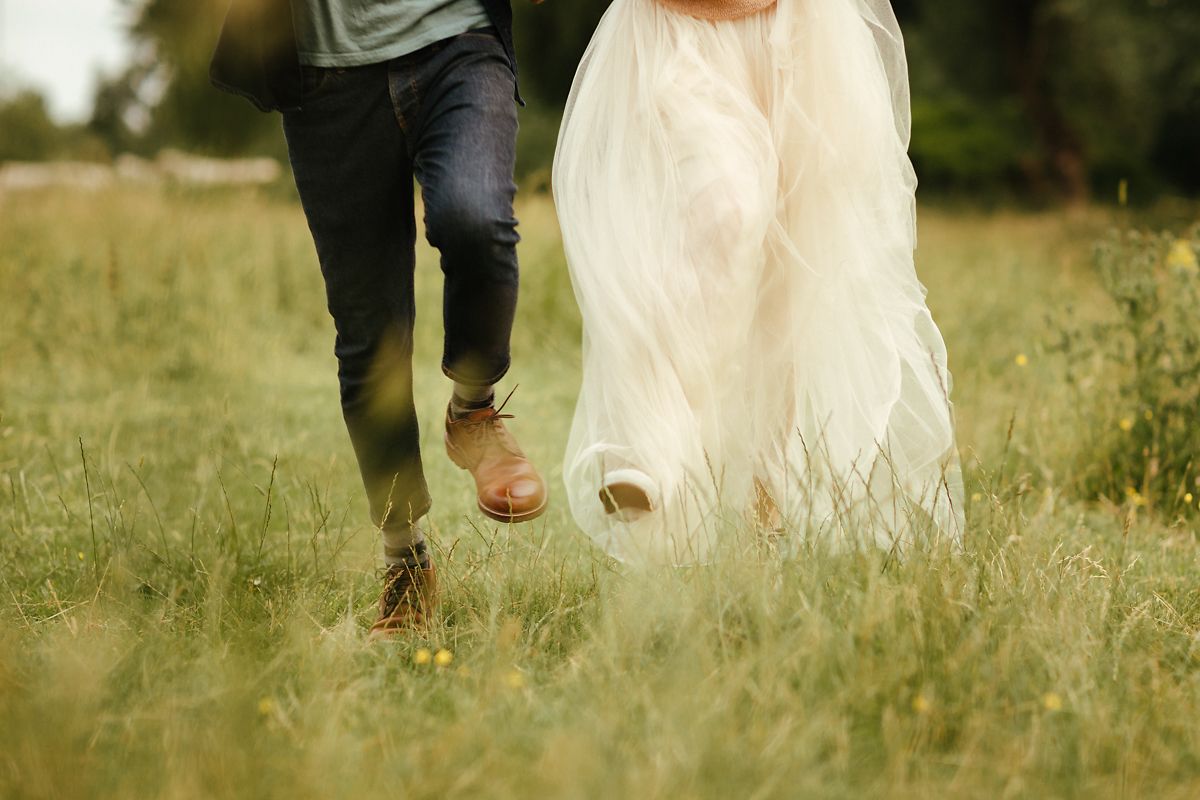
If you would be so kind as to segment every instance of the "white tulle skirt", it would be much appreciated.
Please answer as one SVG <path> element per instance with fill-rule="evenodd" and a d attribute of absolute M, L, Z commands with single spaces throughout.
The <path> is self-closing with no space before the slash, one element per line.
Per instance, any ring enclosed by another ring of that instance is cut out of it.
<path fill-rule="evenodd" d="M 913 268 L 915 176 L 907 156 L 909 112 L 903 45 L 887 0 L 782 0 L 770 11 L 735 21 L 707 22 L 668 10 L 652 0 L 615 0 L 597 30 L 576 77 L 555 157 L 554 190 L 572 279 L 584 323 L 584 377 L 563 471 L 572 511 L 580 527 L 611 555 L 628 563 L 687 564 L 711 560 L 726 537 L 741 535 L 755 518 L 792 549 L 807 537 L 893 546 L 923 535 L 960 536 L 962 503 L 945 347 Z M 644 472 L 657 487 L 657 509 L 631 522 L 607 514 L 599 495 L 606 475 L 623 468 Z"/>

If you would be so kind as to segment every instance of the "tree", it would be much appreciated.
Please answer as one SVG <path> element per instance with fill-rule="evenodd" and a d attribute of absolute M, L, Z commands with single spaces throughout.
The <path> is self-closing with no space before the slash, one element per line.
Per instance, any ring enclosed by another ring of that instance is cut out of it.
<path fill-rule="evenodd" d="M 48 114 L 44 96 L 34 91 L 25 89 L 0 104 L 0 161 L 13 160 L 42 160 L 56 155 L 62 144 L 63 134 Z"/>
<path fill-rule="evenodd" d="M 1178 96 L 1194 96 L 1200 83 L 1194 55 L 1200 45 L 1200 7 L 1190 0 L 995 0 L 967 4 L 954 0 L 913 0 L 915 18 L 909 28 L 913 42 L 915 155 L 921 154 L 922 135 L 938 142 L 948 134 L 935 128 L 937 123 L 957 124 L 963 115 L 928 113 L 932 110 L 967 109 L 966 117 L 988 121 L 987 127 L 1014 147 L 996 152 L 1034 193 L 1080 203 L 1097 180 L 1109 181 L 1118 175 L 1152 181 L 1151 156 Z M 921 130 L 919 122 L 933 120 L 932 130 Z"/>
<path fill-rule="evenodd" d="M 536 6 L 526 0 L 514 0 L 514 39 L 521 67 L 521 81 L 524 92 L 540 102 L 560 108 L 565 104 L 575 72 L 591 37 L 610 0 L 553 0 Z"/>
<path fill-rule="evenodd" d="M 133 104 L 146 103 L 149 120 L 142 139 L 153 149 L 168 145 L 219 155 L 254 153 L 281 156 L 286 152 L 277 116 L 260 113 L 242 99 L 214 89 L 208 79 L 209 62 L 230 0 L 123 0 L 138 7 L 131 34 L 139 46 L 135 60 L 125 78 L 133 91 L 122 90 L 115 116 L 119 119 Z M 108 109 L 109 126 L 115 113 Z"/>
<path fill-rule="evenodd" d="M 0 96 L 0 161 L 37 161 L 62 158 L 76 160 L 98 161 L 107 160 L 109 152 L 101 142 L 81 125 L 60 126 L 49 115 L 44 97 L 34 90 L 24 90 L 8 96 Z"/>
<path fill-rule="evenodd" d="M 116 153 L 130 152 L 143 153 L 148 148 L 145 134 L 149 125 L 152 108 L 142 97 L 139 89 L 147 83 L 146 68 L 142 63 L 136 63 L 117 75 L 99 77 L 93 99 L 93 111 L 87 126 L 90 131 L 105 142 L 111 152 Z"/>

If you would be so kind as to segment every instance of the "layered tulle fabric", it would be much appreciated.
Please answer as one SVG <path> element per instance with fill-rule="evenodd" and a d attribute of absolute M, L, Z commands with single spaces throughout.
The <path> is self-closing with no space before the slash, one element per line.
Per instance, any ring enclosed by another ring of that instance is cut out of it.
<path fill-rule="evenodd" d="M 717 553 L 723 537 L 745 529 L 752 512 L 793 546 L 807 537 L 895 545 L 927 533 L 958 537 L 963 522 L 945 346 L 929 312 L 913 266 L 915 178 L 907 154 L 909 111 L 902 40 L 887 0 L 781 0 L 774 9 L 738 20 L 710 22 L 679 14 L 651 0 L 615 0 L 601 23 L 576 77 L 556 153 L 554 189 L 572 279 L 584 321 L 584 377 L 564 467 L 572 511 L 580 527 L 609 553 L 623 561 L 674 564 L 705 562 Z M 632 523 L 607 515 L 598 495 L 606 473 L 631 467 L 651 476 L 661 496 L 656 510 Z"/>

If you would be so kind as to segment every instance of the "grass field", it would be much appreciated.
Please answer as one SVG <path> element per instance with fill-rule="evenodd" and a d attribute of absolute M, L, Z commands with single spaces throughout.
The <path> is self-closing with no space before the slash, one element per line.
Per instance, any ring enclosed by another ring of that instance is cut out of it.
<path fill-rule="evenodd" d="M 0 196 L 0 797 L 544 797 L 719 798 L 1000 797 L 1200 797 L 1200 548 L 1195 517 L 1086 497 L 1072 487 L 1097 423 L 1062 386 L 1063 358 L 1050 348 L 1055 320 L 1067 313 L 1102 318 L 1111 311 L 1090 267 L 1090 243 L 1113 221 L 1106 215 L 923 213 L 919 267 L 950 350 L 969 504 L 965 552 L 922 551 L 888 564 L 880 553 L 817 554 L 784 564 L 750 547 L 742 558 L 704 569 L 644 573 L 622 570 L 584 543 L 562 501 L 560 461 L 578 380 L 578 323 L 548 199 L 522 200 L 524 286 L 515 344 L 513 428 L 550 479 L 558 502 L 541 521 L 508 529 L 477 514 L 468 480 L 443 457 L 437 421 L 449 387 L 439 371 L 440 277 L 432 252 L 422 249 L 416 379 L 435 509 L 429 520 L 445 590 L 442 617 L 427 637 L 383 647 L 364 643 L 377 594 L 377 548 L 337 405 L 331 331 L 312 247 L 299 208 L 283 197 L 167 191 Z M 1090 391 L 1119 402 L 1102 371 Z"/>

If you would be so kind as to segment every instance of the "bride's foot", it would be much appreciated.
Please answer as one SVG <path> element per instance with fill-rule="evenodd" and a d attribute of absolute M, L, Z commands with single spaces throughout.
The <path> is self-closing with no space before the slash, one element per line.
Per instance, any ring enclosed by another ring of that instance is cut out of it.
<path fill-rule="evenodd" d="M 658 506 L 658 488 L 650 477 L 640 470 L 629 468 L 612 470 L 606 474 L 599 496 L 607 514 L 625 522 L 632 522 L 656 510 Z"/>

